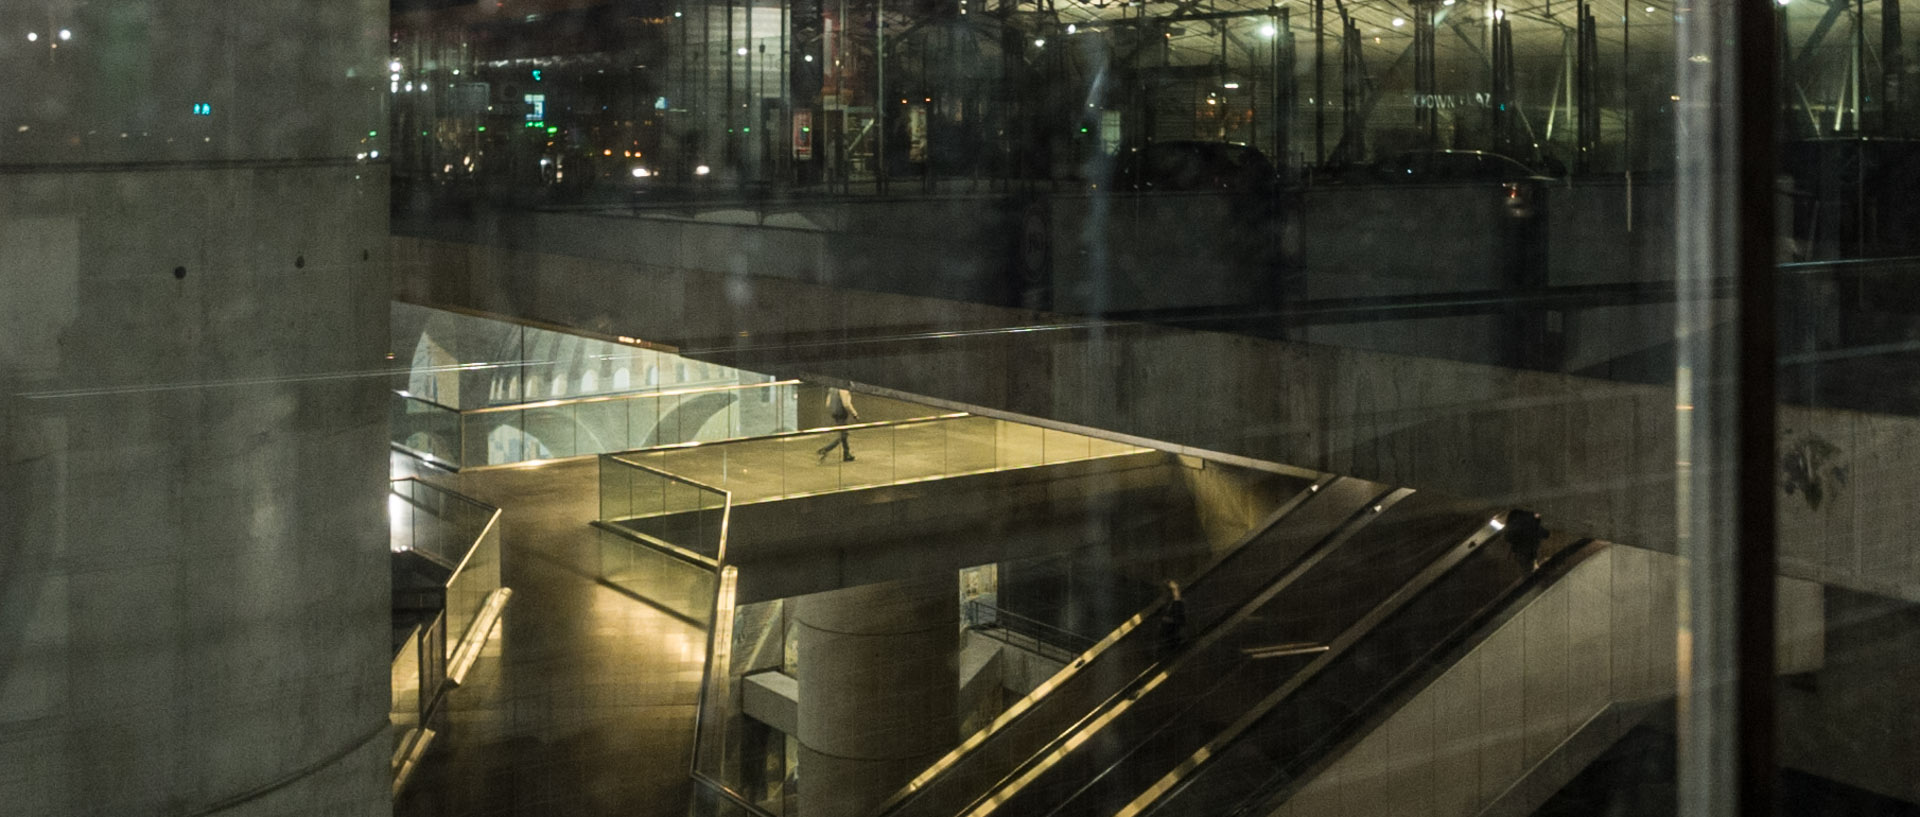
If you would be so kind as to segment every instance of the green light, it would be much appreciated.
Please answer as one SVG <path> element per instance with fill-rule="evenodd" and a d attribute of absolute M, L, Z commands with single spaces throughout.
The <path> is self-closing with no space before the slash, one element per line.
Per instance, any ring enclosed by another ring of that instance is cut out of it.
<path fill-rule="evenodd" d="M 750 133 L 751 129 L 750 127 L 743 127 L 742 132 L 745 133 Z"/>
<path fill-rule="evenodd" d="M 378 133 L 377 131 L 369 131 L 368 135 L 370 138 L 377 137 Z"/>
<path fill-rule="evenodd" d="M 487 129 L 487 127 L 483 125 L 477 127 L 477 132 L 485 132 Z"/>
<path fill-rule="evenodd" d="M 810 133 L 810 127 L 803 126 L 800 130 L 804 133 Z"/>
<path fill-rule="evenodd" d="M 421 131 L 421 136 L 425 136 L 429 135 L 427 131 Z"/>
<path fill-rule="evenodd" d="M 1089 132 L 1088 128 L 1084 127 L 1080 128 L 1080 133 L 1087 133 Z"/>
<path fill-rule="evenodd" d="M 558 130 L 557 126 L 549 126 L 546 130 L 549 135 L 556 134 Z"/>

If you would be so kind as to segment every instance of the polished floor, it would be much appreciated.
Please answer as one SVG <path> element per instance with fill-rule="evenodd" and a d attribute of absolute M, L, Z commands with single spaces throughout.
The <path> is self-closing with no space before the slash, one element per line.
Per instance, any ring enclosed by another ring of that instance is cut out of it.
<path fill-rule="evenodd" d="M 503 582 L 515 591 L 502 622 L 463 686 L 449 694 L 440 734 L 394 809 L 402 817 L 437 815 L 685 815 L 692 790 L 687 770 L 705 648 L 704 630 L 679 616 L 597 583 L 593 575 L 594 533 L 586 524 L 595 514 L 594 460 L 583 460 L 527 469 L 504 469 L 463 474 L 417 473 L 423 478 L 503 508 Z"/>

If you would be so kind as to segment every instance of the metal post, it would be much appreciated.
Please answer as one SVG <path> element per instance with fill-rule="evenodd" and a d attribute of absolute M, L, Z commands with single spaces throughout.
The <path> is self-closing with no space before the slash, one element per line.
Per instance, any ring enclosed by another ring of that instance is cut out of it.
<path fill-rule="evenodd" d="M 722 53 L 725 64 L 724 73 L 725 92 L 724 96 L 725 112 L 724 122 L 726 130 L 723 154 L 729 170 L 737 172 L 738 166 L 738 158 L 735 146 L 735 114 L 733 77 L 734 25 L 734 0 L 726 0 L 726 35 Z"/>
<path fill-rule="evenodd" d="M 1314 72 L 1314 94 L 1312 102 L 1314 109 L 1314 142 L 1315 152 L 1312 164 L 1317 166 L 1324 160 L 1325 156 L 1325 42 L 1324 20 L 1325 0 L 1313 0 L 1312 10 L 1314 19 L 1315 43 Z"/>
<path fill-rule="evenodd" d="M 1882 133 L 1886 135 L 1906 135 L 1906 126 L 1902 83 L 1905 63 L 1900 0 L 1882 0 Z"/>
<path fill-rule="evenodd" d="M 876 77 L 875 103 L 873 112 L 876 143 L 875 158 L 875 188 L 877 193 L 885 193 L 887 179 L 886 158 L 886 144 L 887 118 L 885 112 L 889 109 L 885 78 L 884 0 L 875 0 L 875 45 L 874 54 Z"/>

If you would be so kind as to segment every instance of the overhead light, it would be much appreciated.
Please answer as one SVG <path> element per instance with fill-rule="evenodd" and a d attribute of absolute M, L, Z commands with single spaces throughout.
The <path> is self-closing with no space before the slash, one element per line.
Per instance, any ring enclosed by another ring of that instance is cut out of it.
<path fill-rule="evenodd" d="M 39 39 L 39 35 L 35 32 L 30 32 L 26 35 L 29 42 L 35 42 Z"/>
<path fill-rule="evenodd" d="M 389 67 L 390 71 L 397 72 L 402 70 L 402 63 L 396 60 L 389 63 Z"/>
<path fill-rule="evenodd" d="M 708 175 L 710 172 L 710 166 L 702 164 L 696 167 L 694 171 L 696 175 Z"/>
<path fill-rule="evenodd" d="M 1266 24 L 1261 27 L 1259 31 L 1260 35 L 1264 38 L 1271 39 L 1277 35 L 1277 30 L 1275 26 L 1271 24 Z"/>
<path fill-rule="evenodd" d="M 746 47 L 741 47 L 737 49 L 736 54 L 742 56 L 748 55 L 749 51 Z"/>
<path fill-rule="evenodd" d="M 1392 26 L 1396 27 L 1402 27 L 1406 22 L 1404 18 L 1395 17 L 1391 22 Z"/>
<path fill-rule="evenodd" d="M 1035 38 L 1034 43 L 1035 47 L 1044 47 L 1045 43 L 1045 38 Z"/>
<path fill-rule="evenodd" d="M 1077 33 L 1077 26 L 1074 24 L 1069 24 L 1066 28 L 1066 33 L 1070 35 Z"/>
<path fill-rule="evenodd" d="M 66 29 L 61 29 L 58 33 L 59 39 L 64 41 L 71 40 L 72 34 L 70 30 Z"/>
<path fill-rule="evenodd" d="M 1232 90 L 1241 88 L 1240 83 L 1236 82 L 1227 82 L 1222 86 L 1226 89 Z"/>

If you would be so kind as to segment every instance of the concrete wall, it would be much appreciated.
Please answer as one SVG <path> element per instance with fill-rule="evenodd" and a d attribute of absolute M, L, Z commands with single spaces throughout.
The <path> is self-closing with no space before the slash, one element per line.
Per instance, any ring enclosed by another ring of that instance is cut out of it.
<path fill-rule="evenodd" d="M 384 377 L 387 325 L 386 170 L 353 161 L 369 131 L 384 130 L 385 2 L 370 0 L 315 4 L 178 2 L 46 3 L 0 0 L 8 31 L 0 62 L 12 89 L 0 97 L 0 498 L 0 811 L 21 815 L 192 814 L 293 776 L 289 784 L 220 812 L 224 815 L 388 814 L 388 594 Z"/>
<path fill-rule="evenodd" d="M 1553 528 L 1664 550 L 1673 548 L 1675 397 L 1669 388 L 1325 346 L 1133 324 L 1062 326 L 1054 316 L 975 304 L 398 238 L 399 297 L 646 337 L 749 370 L 844 379 L 938 405 L 1130 436 L 1166 450 L 1244 457 L 1539 510 Z M 1780 469 L 1783 570 L 1788 574 L 1920 601 L 1920 554 L 1911 532 L 1920 529 L 1920 474 L 1898 468 L 1920 444 L 1920 419 L 1798 407 L 1783 414 Z M 1819 483 L 1817 507 L 1805 490 Z"/>

